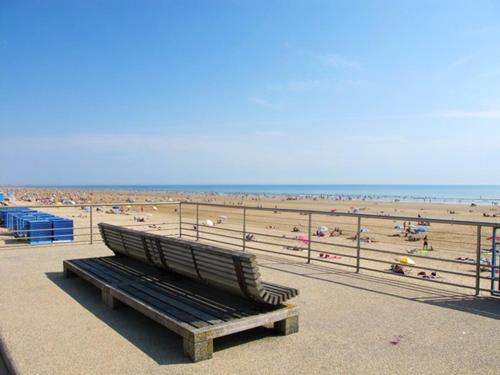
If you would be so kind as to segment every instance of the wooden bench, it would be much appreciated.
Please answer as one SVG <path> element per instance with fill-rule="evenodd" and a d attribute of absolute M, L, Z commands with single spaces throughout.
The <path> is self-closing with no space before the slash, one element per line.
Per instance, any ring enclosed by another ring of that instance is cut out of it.
<path fill-rule="evenodd" d="M 105 244 L 118 256 L 63 261 L 64 272 L 67 277 L 77 275 L 100 288 L 103 301 L 110 309 L 125 303 L 183 337 L 183 350 L 194 362 L 211 358 L 213 351 L 213 339 L 219 337 L 272 323 L 279 333 L 287 335 L 298 331 L 298 309 L 292 305 L 283 305 L 284 301 L 298 294 L 297 290 L 261 281 L 254 255 L 221 249 L 189 241 L 141 232 L 107 224 L 98 224 Z"/>

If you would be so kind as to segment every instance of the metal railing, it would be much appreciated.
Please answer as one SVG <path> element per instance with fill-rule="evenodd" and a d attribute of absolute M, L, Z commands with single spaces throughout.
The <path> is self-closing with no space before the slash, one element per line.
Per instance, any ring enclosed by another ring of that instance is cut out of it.
<path fill-rule="evenodd" d="M 361 270 L 380 273 L 393 274 L 390 267 L 396 264 L 411 272 L 404 274 L 405 278 L 414 279 L 472 290 L 478 296 L 482 291 L 497 293 L 499 287 L 497 245 L 495 239 L 500 223 L 491 222 L 400 216 L 391 216 L 362 213 L 355 213 L 270 207 L 260 207 L 188 202 L 181 202 L 179 236 L 215 243 L 239 250 L 247 250 L 270 253 L 287 258 L 303 259 L 306 263 L 316 262 L 349 268 L 357 272 Z M 427 233 L 434 243 L 432 251 L 421 247 L 422 239 L 417 236 L 399 237 L 408 240 L 413 237 L 419 246 L 415 248 L 410 241 L 395 246 L 394 241 L 384 240 L 384 236 L 391 237 L 392 223 L 398 221 L 420 223 L 437 226 L 439 230 Z M 314 234 L 314 226 L 327 223 L 341 218 L 343 233 L 350 234 L 351 242 L 337 242 L 335 237 Z M 380 230 L 368 232 L 378 239 L 374 242 L 363 236 L 365 226 Z M 232 220 L 213 222 L 218 215 L 225 217 L 230 213 Z M 399 261 L 403 257 L 410 258 L 415 262 L 401 265 Z M 292 225 L 300 230 L 291 235 L 287 234 Z M 298 217 L 281 218 L 280 214 L 298 215 Z M 210 219 L 212 223 L 200 219 L 200 215 Z M 278 229 L 273 223 L 282 224 Z M 282 225 L 289 226 L 285 231 Z M 297 236 L 302 232 L 304 236 Z"/>
<path fill-rule="evenodd" d="M 18 229 L 10 231 L 5 228 L 0 228 L 0 249 L 12 249 L 23 247 L 86 244 L 102 243 L 97 224 L 102 221 L 121 225 L 148 232 L 156 232 L 167 235 L 179 236 L 179 223 L 177 218 L 180 207 L 180 202 L 151 202 L 133 203 L 116 203 L 79 204 L 71 205 L 31 205 L 0 207 L 5 209 L 16 208 L 27 208 L 40 210 L 73 220 L 73 226 L 65 228 L 73 231 L 72 235 L 47 234 L 45 229 Z M 59 240 L 53 241 L 57 237 L 65 237 L 72 237 L 70 241 Z M 42 239 L 47 243 L 36 243 Z M 34 239 L 35 243 L 28 242 Z M 173 210 L 167 209 L 173 206 Z M 114 212 L 113 207 L 117 208 Z"/>
<path fill-rule="evenodd" d="M 392 216 L 330 211 L 188 202 L 176 202 L 104 203 L 68 205 L 38 205 L 21 207 L 48 210 L 73 219 L 74 240 L 60 245 L 101 243 L 97 223 L 103 221 L 136 229 L 216 244 L 237 250 L 263 252 L 308 263 L 316 262 L 331 266 L 348 268 L 356 272 L 364 271 L 393 274 L 389 269 L 392 265 L 401 263 L 393 258 L 411 257 L 415 264 L 403 264 L 404 269 L 411 271 L 403 277 L 444 285 L 468 289 L 478 295 L 482 291 L 498 294 L 499 287 L 497 245 L 495 240 L 500 223 L 401 216 Z M 421 241 L 410 242 L 408 237 L 392 237 L 393 223 L 397 221 L 432 224 L 432 231 L 428 233 L 433 245 L 433 250 L 420 249 Z M 43 245 L 27 245 L 25 236 L 16 237 L 4 230 L 0 232 L 0 249 Z M 328 235 L 322 235 L 313 229 L 321 225 L 327 225 L 336 229 Z"/>

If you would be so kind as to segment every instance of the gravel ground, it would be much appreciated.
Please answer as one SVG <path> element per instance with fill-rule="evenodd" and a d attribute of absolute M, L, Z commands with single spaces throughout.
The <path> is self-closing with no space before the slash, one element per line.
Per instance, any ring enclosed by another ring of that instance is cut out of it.
<path fill-rule="evenodd" d="M 300 288 L 301 295 L 292 302 L 300 307 L 300 333 L 285 337 L 275 336 L 264 327 L 216 340 L 213 360 L 192 364 L 183 356 L 181 338 L 129 308 L 110 311 L 101 303 L 99 291 L 79 278 L 67 279 L 62 278 L 62 260 L 111 254 L 103 245 L 0 250 L 0 333 L 20 374 L 136 374 L 140 373 L 197 374 L 263 374 L 340 373 L 491 374 L 498 373 L 500 358 L 493 336 L 500 331 L 500 300 L 485 298 L 472 298 L 441 287 L 414 284 L 388 275 L 374 276 L 258 255 L 264 280 Z"/>

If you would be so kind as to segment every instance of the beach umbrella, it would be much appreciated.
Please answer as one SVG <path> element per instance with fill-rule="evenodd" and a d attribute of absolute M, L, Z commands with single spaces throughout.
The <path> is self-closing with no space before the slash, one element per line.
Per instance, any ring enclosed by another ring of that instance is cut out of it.
<path fill-rule="evenodd" d="M 420 226 L 422 227 L 417 227 L 415 230 L 416 233 L 421 233 L 428 232 L 428 228 L 426 227 L 424 227 Z"/>
<path fill-rule="evenodd" d="M 324 226 L 319 226 L 318 229 L 318 231 L 324 233 L 328 231 L 328 227 Z"/>
<path fill-rule="evenodd" d="M 307 236 L 303 235 L 299 235 L 298 237 L 297 235 L 297 240 L 298 240 L 306 244 L 307 246 L 309 243 L 309 238 L 308 240 Z"/>
<path fill-rule="evenodd" d="M 400 257 L 398 261 L 403 264 L 409 265 L 413 265 L 416 263 L 411 258 L 404 256 L 405 257 Z"/>

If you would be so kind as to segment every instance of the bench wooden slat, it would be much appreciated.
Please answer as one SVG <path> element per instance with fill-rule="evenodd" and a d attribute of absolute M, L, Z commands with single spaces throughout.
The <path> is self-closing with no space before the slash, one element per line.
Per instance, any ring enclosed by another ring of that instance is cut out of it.
<path fill-rule="evenodd" d="M 236 294 L 245 296 L 257 302 L 275 305 L 279 305 L 298 294 L 296 289 L 261 282 L 261 276 L 253 254 L 232 251 L 191 241 L 138 231 L 108 224 L 100 223 L 99 227 L 106 244 L 117 253 L 122 253 L 148 263 L 166 268 L 170 271 L 179 273 L 183 275 L 215 286 Z"/>
<path fill-rule="evenodd" d="M 104 257 L 99 260 L 109 265 L 110 267 L 117 268 L 134 276 L 141 279 L 148 280 L 153 284 L 161 288 L 166 289 L 178 294 L 180 296 L 185 297 L 197 304 L 207 307 L 212 311 L 216 311 L 230 318 L 236 318 L 248 315 L 256 312 L 258 310 L 249 310 L 240 306 L 235 307 L 234 300 L 232 302 L 232 306 L 222 303 L 219 298 L 216 303 L 214 300 L 202 295 L 178 287 L 167 281 L 152 276 L 148 276 L 135 269 L 124 264 L 123 259 L 113 259 L 106 257 Z"/>
<path fill-rule="evenodd" d="M 103 301 L 112 308 L 117 307 L 120 302 L 128 305 L 183 337 L 184 352 L 194 361 L 198 361 L 211 358 L 213 350 L 213 339 L 273 322 L 276 330 L 283 334 L 295 333 L 298 329 L 298 310 L 293 306 L 281 306 L 257 305 L 252 301 L 228 294 L 193 280 L 176 277 L 171 273 L 162 276 L 155 266 L 127 257 L 103 257 L 95 258 L 63 261 L 66 276 L 78 275 L 101 289 Z"/>
<path fill-rule="evenodd" d="M 153 300 L 161 306 L 162 310 L 166 311 L 170 314 L 174 311 L 173 315 L 175 315 L 185 322 L 198 328 L 217 323 L 223 322 L 223 320 L 219 319 L 212 315 L 207 314 L 203 310 L 197 309 L 183 302 L 179 299 L 172 296 L 165 292 L 162 293 L 155 289 L 154 286 L 146 282 L 142 282 L 138 282 L 124 286 L 124 290 L 133 293 L 142 293 L 142 298 L 145 300 Z M 135 291 L 131 292 L 132 287 Z M 123 289 L 120 285 L 118 288 Z"/>
<path fill-rule="evenodd" d="M 122 276 L 115 273 L 110 270 L 101 269 L 97 266 L 92 267 L 83 261 L 77 261 L 76 264 L 80 267 L 88 272 L 88 273 L 93 274 L 111 284 L 116 284 L 123 283 L 129 281 L 129 280 L 123 278 Z"/>

